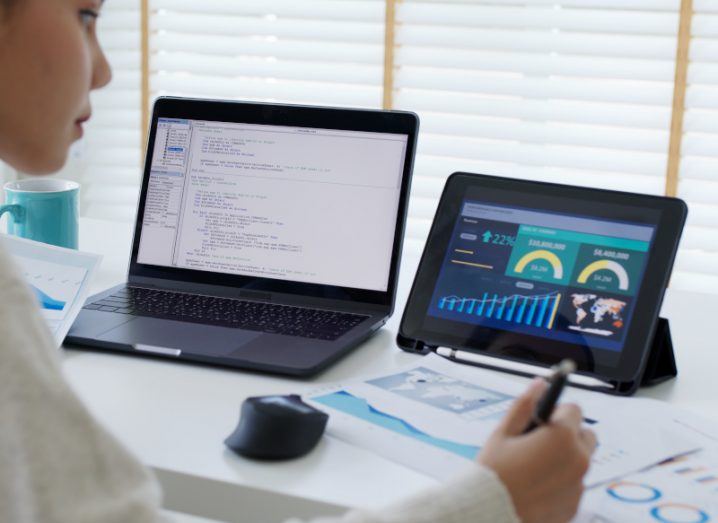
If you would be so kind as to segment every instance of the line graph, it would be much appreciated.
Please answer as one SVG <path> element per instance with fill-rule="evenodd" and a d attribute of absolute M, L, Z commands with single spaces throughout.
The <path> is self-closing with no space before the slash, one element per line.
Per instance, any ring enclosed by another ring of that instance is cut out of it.
<path fill-rule="evenodd" d="M 438 448 L 467 459 L 473 460 L 481 449 L 477 446 L 468 445 L 431 435 L 417 428 L 409 422 L 401 418 L 389 414 L 372 406 L 366 399 L 357 396 L 345 390 L 340 390 L 331 394 L 312 398 L 315 401 L 349 415 L 374 425 Z"/>

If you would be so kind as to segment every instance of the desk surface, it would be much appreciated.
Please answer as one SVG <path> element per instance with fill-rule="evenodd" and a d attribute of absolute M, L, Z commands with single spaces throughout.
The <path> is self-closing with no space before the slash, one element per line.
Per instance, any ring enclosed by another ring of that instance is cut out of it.
<path fill-rule="evenodd" d="M 93 413 L 129 448 L 157 472 L 167 495 L 167 507 L 225 520 L 278 521 L 289 515 L 302 516 L 335 513 L 346 507 L 375 507 L 406 497 L 434 484 L 433 480 L 380 457 L 331 438 L 324 438 L 318 447 L 306 457 L 291 462 L 268 464 L 241 459 L 225 449 L 222 442 L 235 426 L 242 400 L 251 395 L 302 393 L 324 384 L 379 372 L 412 362 L 419 357 L 398 350 L 393 341 L 420 253 L 418 244 L 407 244 L 402 270 L 397 312 L 378 334 L 330 369 L 309 382 L 257 374 L 74 350 L 65 351 L 64 369 L 69 380 Z M 640 392 L 642 396 L 660 399 L 718 420 L 715 404 L 716 393 L 712 383 L 718 360 L 709 328 L 709 314 L 718 296 L 669 290 L 662 313 L 671 320 L 680 378 Z M 132 231 L 129 225 L 85 219 L 81 221 L 81 249 L 105 255 L 92 291 L 98 291 L 125 280 Z"/>

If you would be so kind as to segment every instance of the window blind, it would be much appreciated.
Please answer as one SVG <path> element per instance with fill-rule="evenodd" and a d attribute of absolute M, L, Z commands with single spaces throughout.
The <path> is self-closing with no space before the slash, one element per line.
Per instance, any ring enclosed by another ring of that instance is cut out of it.
<path fill-rule="evenodd" d="M 381 104 L 383 64 L 384 0 L 246 0 L 239 2 L 220 0 L 151 0 L 151 70 L 152 96 L 170 94 L 234 99 L 367 107 L 377 107 Z"/>
<path fill-rule="evenodd" d="M 689 208 L 689 216 L 680 252 L 671 284 L 676 287 L 706 292 L 718 292 L 718 5 L 715 1 L 697 0 L 694 4 L 695 13 L 693 17 L 683 141 L 679 176 L 678 195 L 687 201 Z"/>
<path fill-rule="evenodd" d="M 235 2 L 223 0 L 150 0 L 150 98 L 168 95 L 365 107 L 379 107 L 381 103 L 383 74 L 384 0 L 265 0 Z M 101 21 L 100 36 L 114 70 L 114 79 L 110 87 L 92 96 L 95 115 L 78 154 L 80 160 L 72 161 L 69 171 L 82 173 L 84 213 L 91 216 L 124 220 L 133 220 L 140 178 L 141 154 L 141 66 L 138 0 L 114 0 L 107 3 Z"/>
<path fill-rule="evenodd" d="M 532 0 L 440 1 L 404 0 L 397 5 L 396 61 L 394 98 L 396 107 L 418 111 L 422 121 L 408 236 L 421 240 L 426 236 L 445 177 L 456 170 L 659 194 L 664 190 L 670 124 L 678 17 L 678 0 Z"/>
<path fill-rule="evenodd" d="M 392 96 L 395 108 L 419 112 L 422 122 L 407 236 L 418 249 L 425 239 L 445 179 L 452 171 L 461 170 L 656 194 L 664 193 L 671 115 L 680 0 L 402 0 L 397 2 Z M 378 108 L 382 102 L 385 0 L 205 0 L 150 0 L 150 101 L 160 94 Z M 83 212 L 91 216 L 132 220 L 140 178 L 142 144 L 139 0 L 114 0 L 105 5 L 99 33 L 115 71 L 112 86 L 92 96 L 96 114 L 81 145 L 74 152 L 70 170 L 83 181 Z M 696 0 L 678 196 L 687 199 L 692 210 L 672 284 L 678 287 L 718 291 L 718 129 L 715 124 L 718 107 L 718 7 L 710 0 Z"/>

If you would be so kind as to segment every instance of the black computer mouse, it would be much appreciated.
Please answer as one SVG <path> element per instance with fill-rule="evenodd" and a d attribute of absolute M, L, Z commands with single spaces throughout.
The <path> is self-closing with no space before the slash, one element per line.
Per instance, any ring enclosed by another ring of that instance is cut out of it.
<path fill-rule="evenodd" d="M 252 397 L 245 400 L 241 408 L 239 423 L 233 433 L 225 439 L 225 444 L 232 450 L 245 457 L 266 460 L 279 460 L 297 458 L 307 453 L 315 447 L 325 430 L 329 415 L 303 402 L 300 396 L 296 395 L 274 396 Z"/>

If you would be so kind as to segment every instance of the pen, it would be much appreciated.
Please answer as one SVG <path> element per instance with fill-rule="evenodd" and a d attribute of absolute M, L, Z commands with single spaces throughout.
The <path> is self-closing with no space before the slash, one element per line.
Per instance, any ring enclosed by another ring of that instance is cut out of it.
<path fill-rule="evenodd" d="M 539 399 L 532 419 L 524 431 L 525 434 L 548 422 L 552 414 L 570 374 L 576 370 L 576 365 L 571 359 L 565 359 L 556 366 L 553 374 L 548 380 L 549 386 L 543 396 Z"/>
<path fill-rule="evenodd" d="M 453 349 L 445 347 L 438 347 L 435 352 L 441 356 L 457 362 L 491 367 L 507 371 L 549 378 L 551 374 L 551 369 L 534 365 L 507 360 L 466 351 Z M 588 387 L 592 389 L 614 389 L 613 385 L 605 381 L 589 376 L 576 374 L 572 374 L 567 381 L 573 384 Z"/>

